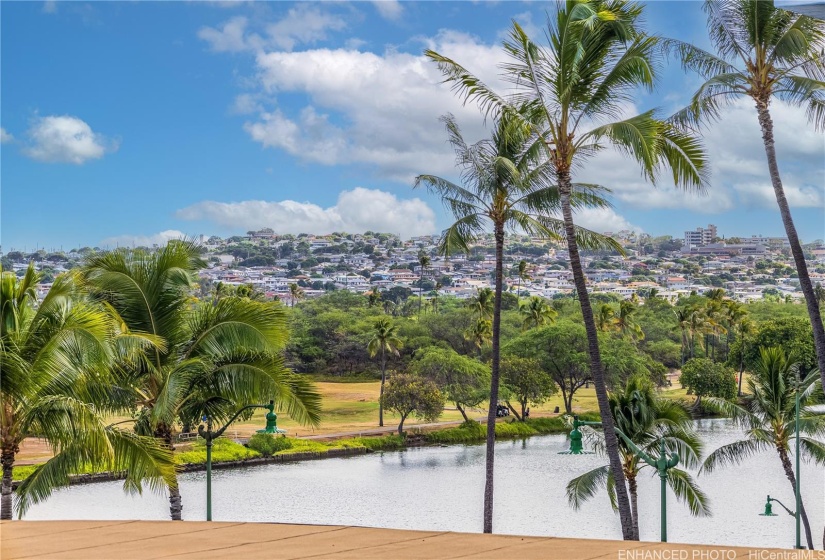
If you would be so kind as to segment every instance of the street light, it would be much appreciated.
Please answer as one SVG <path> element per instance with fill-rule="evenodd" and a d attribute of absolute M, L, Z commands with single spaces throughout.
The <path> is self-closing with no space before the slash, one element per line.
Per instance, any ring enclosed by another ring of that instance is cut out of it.
<path fill-rule="evenodd" d="M 765 516 L 776 516 L 770 512 L 770 503 L 774 501 L 778 503 L 791 515 L 795 517 L 795 530 L 796 536 L 795 549 L 804 549 L 801 545 L 801 528 L 800 524 L 801 504 L 801 500 L 800 477 L 801 473 L 800 464 L 800 396 L 799 391 L 800 383 L 798 366 L 795 369 L 796 393 L 795 398 L 795 444 L 796 453 L 795 462 L 795 491 L 796 511 L 792 512 L 778 500 L 768 495 L 764 514 L 759 514 Z"/>
<path fill-rule="evenodd" d="M 246 410 L 254 408 L 264 408 L 269 410 L 266 416 L 266 427 L 261 430 L 257 430 L 257 433 L 285 433 L 285 430 L 277 428 L 277 416 L 274 412 L 274 401 L 271 399 L 268 405 L 248 405 L 238 410 L 223 427 L 218 430 L 213 432 L 211 418 L 204 416 L 204 420 L 208 423 L 205 430 L 203 424 L 199 425 L 198 430 L 198 435 L 206 441 L 207 500 L 207 522 L 212 520 L 211 480 L 212 462 L 212 450 L 213 440 L 221 436 L 224 432 L 237 418 L 242 413 Z"/>
<path fill-rule="evenodd" d="M 636 446 L 619 428 L 614 426 L 615 433 L 621 437 L 626 444 L 636 456 L 652 467 L 656 469 L 660 478 L 661 486 L 661 542 L 667 542 L 666 482 L 667 476 L 667 471 L 675 467 L 679 461 L 678 453 L 669 454 L 666 452 L 664 439 L 660 439 L 660 450 L 659 457 L 655 459 Z M 580 421 L 577 416 L 573 417 L 573 429 L 570 434 L 570 449 L 560 453 L 577 455 L 588 453 L 583 449 L 582 436 L 579 427 L 586 426 L 603 427 L 601 422 Z"/>

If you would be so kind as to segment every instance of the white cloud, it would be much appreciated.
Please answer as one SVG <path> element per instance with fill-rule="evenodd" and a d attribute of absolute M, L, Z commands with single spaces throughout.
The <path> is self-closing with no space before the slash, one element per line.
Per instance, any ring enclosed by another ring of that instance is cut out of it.
<path fill-rule="evenodd" d="M 347 26 L 344 19 L 330 12 L 308 4 L 299 4 L 287 11 L 286 15 L 279 20 L 265 25 L 258 31 L 252 31 L 248 28 L 252 22 L 244 16 L 235 16 L 226 21 L 220 28 L 204 27 L 198 31 L 198 36 L 209 44 L 212 50 L 218 52 L 238 52 L 247 51 L 258 52 L 266 48 L 275 48 L 291 50 L 299 44 L 310 44 L 327 39 L 329 31 L 341 31 Z"/>
<path fill-rule="evenodd" d="M 268 147 L 281 149 L 305 161 L 327 165 L 348 164 L 367 164 L 377 167 L 383 176 L 406 182 L 421 173 L 454 173 L 454 156 L 438 117 L 447 112 L 454 113 L 462 125 L 467 141 L 475 141 L 484 134 L 483 124 L 477 108 L 471 104 L 463 105 L 443 83 L 436 65 L 423 56 L 391 51 L 379 54 L 348 49 L 315 49 L 298 52 L 275 51 L 257 54 L 258 80 L 263 91 L 272 95 L 285 92 L 306 94 L 310 102 L 294 114 L 288 114 L 283 110 L 262 111 L 257 120 L 245 122 L 244 127 L 253 139 Z M 445 30 L 434 39 L 421 39 L 427 46 L 459 60 L 471 60 L 474 71 L 501 90 L 505 85 L 498 80 L 497 64 L 503 56 L 498 47 L 480 44 L 472 36 Z"/>
<path fill-rule="evenodd" d="M 12 142 L 14 139 L 13 135 L 7 132 L 4 128 L 0 127 L 0 144 L 5 143 Z"/>
<path fill-rule="evenodd" d="M 209 221 L 221 227 L 244 230 L 270 227 L 281 233 L 329 233 L 335 231 L 360 232 L 370 230 L 398 233 L 405 237 L 423 234 L 430 234 L 436 231 L 434 212 L 425 202 L 417 198 L 409 199 L 400 199 L 388 192 L 358 187 L 352 190 L 341 192 L 335 205 L 326 209 L 312 203 L 289 200 L 279 201 L 252 200 L 236 202 L 203 201 L 177 211 L 176 216 L 181 219 Z"/>
<path fill-rule="evenodd" d="M 631 223 L 612 208 L 585 208 L 576 211 L 574 217 L 574 223 L 579 226 L 601 233 L 606 232 L 617 232 L 623 230 L 628 230 L 641 232 L 642 228 Z"/>
<path fill-rule="evenodd" d="M 155 245 L 161 246 L 172 240 L 185 238 L 186 236 L 183 232 L 176 230 L 167 230 L 151 235 L 133 235 L 127 234 L 110 237 L 102 240 L 100 246 L 112 248 L 117 247 L 137 247 L 141 246 L 148 247 Z"/>
<path fill-rule="evenodd" d="M 38 117 L 28 131 L 29 145 L 24 151 L 26 155 L 38 161 L 80 164 L 92 159 L 100 159 L 105 153 L 117 150 L 117 144 L 94 132 L 87 123 L 76 117 L 65 115 L 63 116 L 54 116 Z"/>
<path fill-rule="evenodd" d="M 402 4 L 397 0 L 374 0 L 373 3 L 375 7 L 381 16 L 386 19 L 396 21 L 402 16 L 404 10 Z"/>

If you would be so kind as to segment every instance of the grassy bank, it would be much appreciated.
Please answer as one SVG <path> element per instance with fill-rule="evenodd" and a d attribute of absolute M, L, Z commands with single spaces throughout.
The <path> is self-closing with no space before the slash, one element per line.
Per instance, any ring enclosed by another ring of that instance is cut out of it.
<path fill-rule="evenodd" d="M 562 417 L 547 417 L 543 418 L 529 418 L 523 422 L 505 422 L 496 424 L 495 433 L 496 439 L 517 439 L 540 435 L 569 432 L 571 428 Z M 450 444 L 477 443 L 486 440 L 486 426 L 474 421 L 468 421 L 457 427 L 439 430 L 424 434 L 424 438 L 427 443 L 440 444 Z M 599 421 L 598 413 L 584 413 L 579 416 L 583 420 Z"/>

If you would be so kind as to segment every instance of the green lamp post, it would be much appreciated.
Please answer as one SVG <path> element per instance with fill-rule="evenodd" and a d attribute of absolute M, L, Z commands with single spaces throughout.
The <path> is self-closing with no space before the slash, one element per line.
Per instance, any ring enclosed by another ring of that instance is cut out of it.
<path fill-rule="evenodd" d="M 212 431 L 212 423 L 210 417 L 203 417 L 207 424 L 206 430 L 202 424 L 198 427 L 198 435 L 206 441 L 206 462 L 207 484 L 207 521 L 212 521 L 211 476 L 212 470 L 212 450 L 213 440 L 221 436 L 225 431 L 237 418 L 241 414 L 246 410 L 254 408 L 264 408 L 269 410 L 266 416 L 266 427 L 261 430 L 257 430 L 257 433 L 285 433 L 285 430 L 277 428 L 277 416 L 274 412 L 274 402 L 272 399 L 268 405 L 248 405 L 238 410 L 225 425 L 216 431 Z"/>
<path fill-rule="evenodd" d="M 761 516 L 777 516 L 771 512 L 771 502 L 778 502 L 786 512 L 795 517 L 795 532 L 796 536 L 795 545 L 795 549 L 803 549 L 801 542 L 801 527 L 800 523 L 801 507 L 801 499 L 800 478 L 801 474 L 800 463 L 800 396 L 799 391 L 800 381 L 798 368 L 796 368 L 795 375 L 796 385 L 795 408 L 795 449 L 796 453 L 795 462 L 795 494 L 796 510 L 794 513 L 777 499 L 771 498 L 768 494 L 765 506 L 765 511 Z"/>
<path fill-rule="evenodd" d="M 664 439 L 660 439 L 660 450 L 659 457 L 654 459 L 633 443 L 619 428 L 615 427 L 615 431 L 623 440 L 636 456 L 652 467 L 656 469 L 660 478 L 661 486 L 661 542 L 667 542 L 667 523 L 666 490 L 667 471 L 676 466 L 680 460 L 677 453 L 670 454 L 666 452 Z M 580 426 L 602 427 L 601 422 L 580 421 L 577 416 L 573 418 L 573 429 L 570 434 L 570 449 L 560 453 L 576 455 L 588 453 L 583 448 Z"/>

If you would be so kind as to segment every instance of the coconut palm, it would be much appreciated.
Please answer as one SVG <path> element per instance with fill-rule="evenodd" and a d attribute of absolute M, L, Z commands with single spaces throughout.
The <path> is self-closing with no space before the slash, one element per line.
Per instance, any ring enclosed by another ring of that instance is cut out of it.
<path fill-rule="evenodd" d="M 637 305 L 629 300 L 620 301 L 619 312 L 615 317 L 615 328 L 620 332 L 622 336 L 629 338 L 634 341 L 640 340 L 644 338 L 644 334 L 641 327 L 635 319 L 635 315 L 638 309 Z"/>
<path fill-rule="evenodd" d="M 475 313 L 479 319 L 492 319 L 495 297 L 493 290 L 490 288 L 478 288 L 475 296 L 471 297 L 467 302 L 467 306 Z"/>
<path fill-rule="evenodd" d="M 304 295 L 305 295 L 303 289 L 299 287 L 297 283 L 289 283 L 290 303 L 290 307 L 294 307 L 295 304 L 298 300 L 303 299 Z"/>
<path fill-rule="evenodd" d="M 492 341 L 492 323 L 489 319 L 479 318 L 464 332 L 464 338 L 475 346 L 479 353 L 479 359 L 481 359 L 483 354 L 482 349 Z"/>
<path fill-rule="evenodd" d="M 592 374 L 606 436 L 606 445 L 612 472 L 620 490 L 617 495 L 624 538 L 631 538 L 633 522 L 609 406 L 596 328 L 581 262 L 573 217 L 575 194 L 588 187 L 573 181 L 573 170 L 584 168 L 589 157 L 611 145 L 639 163 L 645 177 L 653 183 L 661 170 L 670 169 L 675 183 L 679 187 L 702 188 L 705 177 L 705 153 L 696 137 L 659 118 L 652 110 L 624 119 L 619 119 L 626 104 L 635 99 L 639 89 L 652 89 L 657 81 L 659 38 L 646 35 L 639 29 L 642 6 L 624 1 L 568 0 L 551 16 L 546 36 L 550 45 L 543 47 L 533 42 L 515 22 L 504 47 L 511 60 L 503 65 L 504 78 L 513 84 L 515 92 L 506 98 L 498 95 L 479 79 L 455 61 L 431 51 L 427 52 L 463 99 L 477 101 L 487 115 L 513 114 L 513 103 L 531 108 L 531 116 L 541 124 L 536 129 L 544 145 L 558 192 L 571 267 L 588 337 Z"/>
<path fill-rule="evenodd" d="M 398 327 L 388 317 L 381 317 L 374 323 L 372 337 L 368 343 L 367 349 L 371 357 L 374 357 L 380 353 L 381 359 L 381 379 L 379 405 L 379 426 L 383 428 L 383 397 L 386 378 L 386 370 L 387 354 L 399 355 L 399 350 L 403 345 L 402 341 L 398 338 Z"/>
<path fill-rule="evenodd" d="M 684 66 L 696 72 L 706 81 L 696 92 L 689 107 L 675 115 L 675 120 L 692 125 L 717 119 L 723 114 L 723 108 L 740 99 L 746 99 L 754 104 L 761 131 L 772 185 L 795 264 L 813 331 L 821 380 L 825 384 L 825 331 L 805 259 L 781 179 L 775 150 L 774 125 L 770 111 L 770 103 L 776 98 L 792 106 L 805 108 L 808 121 L 819 131 L 825 129 L 825 21 L 777 8 L 772 0 L 706 0 L 704 6 L 710 38 L 716 51 L 715 55 L 684 43 L 670 43 L 680 54 Z"/>
<path fill-rule="evenodd" d="M 615 326 L 615 312 L 613 308 L 610 304 L 604 303 L 599 306 L 596 317 L 596 322 L 598 330 L 602 332 L 607 332 L 612 330 Z"/>
<path fill-rule="evenodd" d="M 219 421 L 227 419 L 240 407 L 273 399 L 300 423 L 318 425 L 321 399 L 310 381 L 289 371 L 283 364 L 282 352 L 287 336 L 286 314 L 280 303 L 225 296 L 214 304 L 192 304 L 189 298 L 196 272 L 202 265 L 197 244 L 187 241 L 175 241 L 154 252 L 140 250 L 111 252 L 93 256 L 83 270 L 86 287 L 111 309 L 129 332 L 148 335 L 159 342 L 139 359 L 124 361 L 115 369 L 120 389 L 129 393 L 138 412 L 135 424 L 136 433 L 157 438 L 166 448 L 173 449 L 174 422 L 195 423 L 204 415 Z M 181 519 L 181 499 L 176 484 L 169 484 L 170 513 L 173 520 Z"/>
<path fill-rule="evenodd" d="M 676 308 L 674 311 L 677 321 L 677 328 L 679 329 L 681 336 L 681 350 L 680 354 L 681 362 L 681 366 L 684 366 L 686 356 L 690 347 L 690 338 L 691 316 L 692 310 L 689 306 L 682 308 Z"/>
<path fill-rule="evenodd" d="M 430 257 L 423 253 L 419 255 L 418 260 L 420 268 L 419 285 L 419 305 L 418 314 L 420 317 L 423 298 L 423 279 L 426 268 L 430 265 Z"/>
<path fill-rule="evenodd" d="M 526 280 L 530 278 L 528 271 L 528 263 L 524 260 L 520 260 L 517 266 L 518 285 L 517 290 L 517 297 L 521 298 L 521 293 L 520 288 L 522 280 Z"/>
<path fill-rule="evenodd" d="M 691 416 L 681 403 L 658 397 L 652 384 L 646 377 L 632 376 L 621 391 L 610 395 L 611 409 L 618 428 L 640 449 L 652 456 L 660 454 L 660 442 L 664 439 L 666 452 L 679 454 L 680 462 L 689 468 L 698 466 L 702 450 L 701 440 L 693 430 Z M 601 488 L 606 488 L 612 504 L 616 508 L 615 483 L 608 465 L 604 465 L 571 480 L 567 486 L 567 497 L 573 507 L 578 508 Z M 687 504 L 692 515 L 710 515 L 708 500 L 688 472 L 674 468 L 667 471 L 667 483 L 678 499 Z M 620 451 L 624 473 L 629 489 L 635 538 L 639 539 L 637 479 L 642 469 L 649 465 L 638 457 L 624 440 L 620 440 Z M 603 445 L 597 445 L 598 449 L 603 450 Z"/>
<path fill-rule="evenodd" d="M 447 129 L 449 140 L 455 150 L 457 164 L 461 169 L 461 185 L 434 175 L 421 175 L 416 178 L 415 187 L 425 186 L 430 192 L 438 195 L 457 220 L 445 232 L 440 243 L 440 252 L 446 256 L 458 251 L 469 253 L 471 242 L 492 229 L 495 242 L 495 261 L 492 321 L 491 393 L 487 424 L 486 474 L 484 516 L 484 532 L 492 532 L 494 438 L 499 380 L 501 303 L 503 276 L 503 251 L 506 233 L 517 229 L 530 235 L 550 239 L 559 239 L 563 231 L 561 222 L 546 216 L 558 210 L 559 192 L 554 183 L 549 162 L 544 156 L 542 144 L 520 115 L 517 119 L 512 112 L 503 112 L 493 127 L 492 137 L 468 146 L 452 114 L 441 118 Z M 569 234 L 592 246 L 618 247 L 616 243 L 586 230 L 571 230 Z M 574 201 L 574 205 L 601 206 L 600 189 L 587 187 Z M 487 310 L 488 292 L 479 290 L 477 304 L 479 315 L 483 320 Z"/>
<path fill-rule="evenodd" d="M 717 399 L 711 401 L 744 428 L 746 439 L 725 445 L 714 451 L 705 459 L 702 469 L 709 472 L 719 467 L 736 464 L 755 453 L 766 450 L 775 450 L 785 473 L 794 493 L 796 488 L 796 479 L 790 456 L 790 443 L 794 437 L 800 437 L 801 454 L 819 464 L 825 464 L 825 412 L 815 410 L 811 407 L 820 402 L 822 395 L 821 379 L 814 371 L 800 381 L 797 388 L 798 364 L 779 347 L 761 348 L 757 365 L 748 380 L 748 395 L 744 396 L 744 404 L 740 405 Z M 813 550 L 811 530 L 804 504 L 800 503 L 800 512 L 805 530 L 808 547 Z M 797 389 L 800 393 L 800 434 L 795 435 L 795 402 Z"/>
<path fill-rule="evenodd" d="M 531 296 L 527 301 L 520 304 L 519 311 L 522 317 L 524 330 L 528 330 L 532 328 L 537 328 L 554 322 L 557 315 L 557 311 L 550 306 L 545 298 L 538 296 Z"/>
<path fill-rule="evenodd" d="M 28 437 L 44 438 L 53 450 L 53 457 L 38 467 L 17 489 L 17 512 L 20 517 L 31 504 L 45 500 L 55 488 L 69 485 L 69 475 L 87 470 L 127 471 L 125 486 L 126 491 L 140 491 L 144 479 L 153 487 L 175 484 L 175 468 L 171 454 L 152 440 L 108 424 L 104 416 L 112 407 L 110 368 L 119 352 L 127 353 L 150 343 L 146 340 L 121 333 L 119 324 L 104 307 L 91 302 L 79 288 L 75 276 L 59 275 L 41 302 L 37 303 L 37 286 L 40 276 L 31 265 L 20 280 L 12 271 L 0 271 L 0 361 L 3 369 L 0 383 L 0 460 L 3 469 L 1 519 L 12 519 L 12 481 L 15 457 L 23 440 Z"/>

